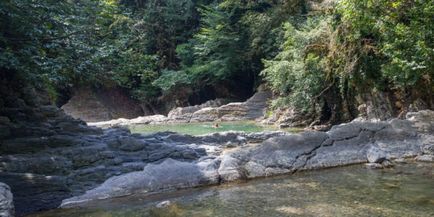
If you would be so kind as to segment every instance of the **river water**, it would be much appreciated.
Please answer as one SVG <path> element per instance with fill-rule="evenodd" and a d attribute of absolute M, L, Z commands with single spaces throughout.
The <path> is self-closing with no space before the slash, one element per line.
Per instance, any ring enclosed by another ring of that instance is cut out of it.
<path fill-rule="evenodd" d="M 166 193 L 155 195 L 137 195 L 120 198 L 89 203 L 79 208 L 53 210 L 32 215 L 42 217 L 60 216 L 115 217 L 119 216 L 137 217 L 145 216 L 168 217 L 205 217 L 210 216 L 233 217 L 251 216 L 266 217 L 291 216 L 328 216 L 332 217 L 341 216 L 397 216 L 434 217 L 434 163 L 409 163 L 407 164 L 397 164 L 394 168 L 379 170 L 368 169 L 363 165 L 359 165 L 298 173 L 292 175 L 269 178 L 258 179 L 245 182 L 233 183 L 216 186 L 184 190 L 172 193 Z M 166 205 L 160 208 L 156 205 L 164 201 Z"/>
<path fill-rule="evenodd" d="M 213 123 L 209 122 L 195 123 L 183 123 L 169 124 L 147 125 L 135 125 L 129 126 L 132 133 L 150 134 L 153 133 L 165 131 L 170 131 L 179 133 L 183 134 L 196 135 L 200 135 L 212 133 L 231 131 L 254 132 L 275 131 L 280 129 L 271 125 L 267 126 L 265 125 L 260 125 L 252 121 L 237 121 L 235 122 L 219 122 Z M 287 128 L 283 131 L 292 132 L 299 132 L 303 129 L 293 128 Z M 218 127 L 214 127 L 216 123 L 218 123 Z"/>

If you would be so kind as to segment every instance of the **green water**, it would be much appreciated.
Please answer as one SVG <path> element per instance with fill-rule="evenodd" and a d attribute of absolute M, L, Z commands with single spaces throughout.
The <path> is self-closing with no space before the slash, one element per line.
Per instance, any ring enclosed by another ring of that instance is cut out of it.
<path fill-rule="evenodd" d="M 224 217 L 242 217 L 246 216 L 269 217 L 292 216 L 326 217 L 347 216 L 351 217 L 356 216 L 389 216 L 430 217 L 434 216 L 434 164 L 398 164 L 395 168 L 383 170 L 370 170 L 361 165 L 300 173 L 289 176 L 253 180 L 248 182 L 211 187 L 185 190 L 178 192 L 147 196 L 139 195 L 90 203 L 81 208 L 69 209 L 60 209 L 38 214 L 32 217 L 50 217 L 57 216 L 116 217 L 120 216 L 137 217 L 145 216 L 168 217 L 209 217 L 213 216 Z M 166 200 L 172 201 L 170 205 L 164 208 L 156 208 L 156 204 Z"/>
<path fill-rule="evenodd" d="M 267 126 L 259 125 L 254 122 L 221 122 L 217 128 L 213 126 L 216 123 L 196 123 L 176 124 L 154 125 L 137 125 L 129 127 L 132 133 L 139 133 L 146 134 L 158 132 L 169 131 L 176 132 L 184 134 L 196 135 L 200 135 L 219 132 L 232 131 L 255 132 L 269 131 L 273 131 L 280 130 L 276 127 L 272 126 Z M 291 128 L 286 131 L 296 131 L 299 129 L 293 129 Z"/>

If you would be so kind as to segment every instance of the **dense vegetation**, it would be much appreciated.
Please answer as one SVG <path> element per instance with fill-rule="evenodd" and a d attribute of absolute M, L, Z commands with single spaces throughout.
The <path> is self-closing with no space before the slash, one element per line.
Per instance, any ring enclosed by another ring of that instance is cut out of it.
<path fill-rule="evenodd" d="M 276 93 L 277 97 L 273 104 L 274 108 L 291 106 L 325 121 L 336 122 L 355 117 L 357 113 L 357 105 L 362 103 L 364 94 L 379 91 L 392 93 L 397 102 L 396 110 L 404 110 L 416 99 L 420 99 L 428 106 L 433 107 L 434 45 L 434 0 L 345 0 L 335 1 L 277 0 L 251 1 L 229 0 L 218 1 L 202 0 L 82 0 L 55 1 L 51 0 L 1 0 L 0 5 L 0 73 L 16 77 L 35 86 L 47 89 L 54 100 L 66 90 L 85 84 L 95 86 L 119 86 L 128 90 L 131 96 L 142 102 L 151 102 L 161 95 L 178 94 L 180 88 L 190 88 L 193 93 L 213 88 L 216 92 L 222 87 L 239 88 L 226 96 L 245 97 L 252 93 L 255 87 L 264 82 Z"/>

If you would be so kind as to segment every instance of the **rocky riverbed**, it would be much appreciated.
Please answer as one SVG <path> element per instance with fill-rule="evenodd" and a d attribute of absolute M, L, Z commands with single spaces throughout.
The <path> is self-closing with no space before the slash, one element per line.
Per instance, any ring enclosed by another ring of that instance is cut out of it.
<path fill-rule="evenodd" d="M 142 170 L 146 166 L 156 164 L 167 159 L 185 162 L 195 162 L 220 153 L 227 147 L 231 147 L 253 143 L 259 143 L 269 138 L 286 134 L 282 132 L 258 133 L 221 133 L 197 137 L 167 132 L 145 136 L 138 134 L 132 134 L 125 128 L 112 128 L 104 130 L 87 126 L 85 122 L 71 118 L 60 110 L 53 106 L 41 106 L 36 108 L 24 106 L 18 106 L 14 108 L 3 108 L 0 112 L 0 126 L 1 130 L 0 141 L 0 181 L 9 185 L 12 191 L 17 215 L 58 207 L 64 199 L 80 195 L 104 182 L 111 177 Z"/>
<path fill-rule="evenodd" d="M 0 145 L 0 181 L 9 185 L 12 192 L 17 216 L 50 208 L 74 206 L 88 201 L 128 195 L 140 192 L 151 193 L 208 185 L 213 185 L 236 180 L 292 173 L 298 171 L 370 162 L 372 167 L 380 167 L 389 166 L 394 159 L 411 158 L 427 161 L 433 160 L 434 148 L 434 112 L 428 110 L 408 114 L 406 120 L 397 119 L 380 122 L 353 122 L 336 126 L 327 132 L 307 132 L 296 134 L 281 132 L 267 132 L 253 133 L 231 132 L 211 134 L 202 136 L 192 136 L 166 132 L 149 135 L 132 134 L 125 128 L 111 128 L 103 130 L 87 126 L 84 122 L 71 118 L 53 106 L 41 106 L 36 108 L 22 107 L 2 109 L 0 115 Z M 0 204 L 10 204 L 11 197 L 2 197 Z"/>

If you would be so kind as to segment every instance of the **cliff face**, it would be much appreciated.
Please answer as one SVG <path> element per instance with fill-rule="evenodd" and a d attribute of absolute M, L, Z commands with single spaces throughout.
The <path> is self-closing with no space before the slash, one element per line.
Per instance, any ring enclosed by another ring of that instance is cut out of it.
<path fill-rule="evenodd" d="M 82 88 L 77 89 L 73 95 L 73 97 L 61 108 L 68 114 L 75 118 L 88 122 L 105 121 L 120 118 L 134 118 L 140 116 L 153 114 L 152 112 L 147 110 L 142 109 L 139 103 L 129 97 L 125 92 L 118 88 L 103 88 L 99 90 L 91 88 Z"/>

